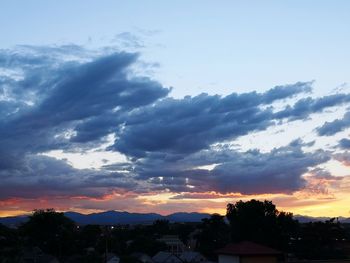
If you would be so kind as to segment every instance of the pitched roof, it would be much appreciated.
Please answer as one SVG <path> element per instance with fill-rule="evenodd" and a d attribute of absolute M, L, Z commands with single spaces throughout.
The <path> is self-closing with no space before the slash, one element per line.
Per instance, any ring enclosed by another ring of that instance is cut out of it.
<path fill-rule="evenodd" d="M 234 243 L 228 244 L 227 246 L 216 251 L 217 254 L 232 255 L 242 256 L 255 255 L 278 255 L 282 253 L 279 251 L 266 246 L 247 241 L 242 241 L 244 242 Z"/>
<path fill-rule="evenodd" d="M 115 257 L 118 258 L 119 258 L 116 254 L 112 253 L 107 253 L 107 256 L 106 253 L 104 253 L 103 256 L 104 259 L 106 256 L 107 260 L 110 260 Z"/>
<path fill-rule="evenodd" d="M 166 235 L 164 236 L 159 239 L 158 240 L 165 243 L 169 245 L 174 244 L 179 244 L 183 245 L 183 243 L 177 235 Z"/>
<path fill-rule="evenodd" d="M 135 258 L 144 263 L 146 262 L 150 263 L 154 263 L 153 262 L 152 258 L 148 255 L 144 253 L 140 252 L 135 252 L 130 255 Z"/>
<path fill-rule="evenodd" d="M 169 252 L 161 251 L 160 250 L 157 254 L 152 257 L 152 260 L 155 262 L 164 262 L 167 258 L 171 256 L 171 253 Z"/>
<path fill-rule="evenodd" d="M 186 262 L 190 262 L 196 259 L 196 257 L 200 257 L 204 258 L 199 252 L 189 251 L 185 251 L 180 254 L 180 258 L 181 260 Z"/>
<path fill-rule="evenodd" d="M 177 256 L 169 252 L 163 251 L 159 251 L 156 255 L 152 257 L 152 260 L 157 263 L 160 263 L 168 261 L 170 259 L 174 262 L 182 262 L 182 260 Z"/>

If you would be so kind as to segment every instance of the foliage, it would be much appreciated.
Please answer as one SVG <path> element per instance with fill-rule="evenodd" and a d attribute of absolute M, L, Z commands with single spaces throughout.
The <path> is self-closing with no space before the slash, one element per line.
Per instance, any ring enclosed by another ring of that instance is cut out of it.
<path fill-rule="evenodd" d="M 134 252 L 142 252 L 147 254 L 151 256 L 153 256 L 159 251 L 163 251 L 167 250 L 167 248 L 166 244 L 148 236 L 140 236 L 133 240 L 133 241 L 128 248 L 129 255 L 130 254 Z"/>
<path fill-rule="evenodd" d="M 141 225 L 131 226 L 125 225 L 107 226 L 89 225 L 77 227 L 74 223 L 62 213 L 57 212 L 53 209 L 39 210 L 34 211 L 29 220 L 17 229 L 12 229 L 0 224 L 0 262 L 18 262 L 22 251 L 28 248 L 38 247 L 44 252 L 58 257 L 62 262 L 99 262 L 106 251 L 115 253 L 121 257 L 121 262 L 135 263 L 137 259 L 128 256 L 135 252 L 142 252 L 152 256 L 159 251 L 168 249 L 166 245 L 158 240 L 162 235 L 177 235 L 185 244 L 191 232 L 197 239 L 197 250 L 205 255 L 211 260 L 217 260 L 215 250 L 225 246 L 229 243 L 248 240 L 274 247 L 286 253 L 291 253 L 301 259 L 326 259 L 346 257 L 345 250 L 350 238 L 350 225 L 341 224 L 335 218 L 324 222 L 317 222 L 302 224 L 293 219 L 292 213 L 281 212 L 277 210 L 275 205 L 270 201 L 263 201 L 251 200 L 245 202 L 241 201 L 227 205 L 227 213 L 226 217 L 214 213 L 210 218 L 203 219 L 201 223 L 171 223 L 166 220 L 157 220 L 151 225 Z"/>
<path fill-rule="evenodd" d="M 87 225 L 83 227 L 82 227 L 79 233 L 79 238 L 81 241 L 81 245 L 86 248 L 89 247 L 93 247 L 96 245 L 97 241 L 100 237 L 102 233 L 101 228 L 97 225 Z"/>
<path fill-rule="evenodd" d="M 210 218 L 202 220 L 201 228 L 201 232 L 198 236 L 199 247 L 199 251 L 204 254 L 210 258 L 214 259 L 215 257 L 214 251 L 224 246 L 229 242 L 230 238 L 229 233 L 230 233 L 228 224 L 224 220 L 224 216 L 217 214 L 213 214 Z"/>
<path fill-rule="evenodd" d="M 304 224 L 300 227 L 299 236 L 293 243 L 294 251 L 297 256 L 301 258 L 312 259 L 327 259 L 344 258 L 344 246 L 346 238 L 346 233 L 342 225 L 334 218 L 333 218 L 324 222 L 312 222 Z"/>
<path fill-rule="evenodd" d="M 73 250 L 75 246 L 75 242 L 76 227 L 73 221 L 68 218 L 62 213 L 57 212 L 53 209 L 48 209 L 44 210 L 35 210 L 33 214 L 30 216 L 28 221 L 21 226 L 19 230 L 22 236 L 26 236 L 28 244 L 42 248 L 44 252 L 49 253 L 55 255 L 59 257 L 63 256 Z"/>
<path fill-rule="evenodd" d="M 1 257 L 6 257 L 12 260 L 8 261 L 9 262 L 15 262 L 15 260 L 19 252 L 19 240 L 16 234 L 16 231 L 7 227 L 4 225 L 0 224 L 0 263 L 1 261 Z"/>
<path fill-rule="evenodd" d="M 266 200 L 262 202 L 254 199 L 246 202 L 240 201 L 235 204 L 227 204 L 227 212 L 226 216 L 230 223 L 231 229 L 231 237 L 233 241 L 237 241 L 248 240 L 267 245 L 284 250 L 288 248 L 289 241 L 294 235 L 295 237 L 298 227 L 298 222 L 293 219 L 293 215 L 291 213 L 279 212 L 271 201 Z"/>
<path fill-rule="evenodd" d="M 169 225 L 169 221 L 165 219 L 158 219 L 153 222 L 152 230 L 153 228 L 153 233 L 160 235 L 164 235 L 168 233 L 169 233 L 170 228 Z"/>

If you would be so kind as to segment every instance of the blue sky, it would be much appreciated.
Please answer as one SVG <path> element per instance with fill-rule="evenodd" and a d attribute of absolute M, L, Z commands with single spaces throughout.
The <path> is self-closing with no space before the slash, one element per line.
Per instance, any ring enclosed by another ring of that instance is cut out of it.
<path fill-rule="evenodd" d="M 350 125 L 350 95 L 349 86 L 350 34 L 349 1 L 77 1 L 16 1 L 1 1 L 0 10 L 0 184 L 0 215 L 20 214 L 41 206 L 85 212 L 113 209 L 144 212 L 152 211 L 164 214 L 179 211 L 192 211 L 194 203 L 197 211 L 224 212 L 226 203 L 253 198 L 273 200 L 279 207 L 296 213 L 312 215 L 348 216 L 350 149 L 349 131 Z"/>
<path fill-rule="evenodd" d="M 57 2 L 43 1 L 2 1 L 0 13 L 1 47 L 5 48 L 20 44 L 30 44 L 35 45 L 73 43 L 94 46 L 111 45 L 119 33 L 128 32 L 134 35 L 146 47 L 137 49 L 145 61 L 159 63 L 160 67 L 154 73 L 157 79 L 163 83 L 174 87 L 173 95 L 177 97 L 203 92 L 225 94 L 250 90 L 265 90 L 276 85 L 312 80 L 316 81 L 314 92 L 324 94 L 344 84 L 349 82 L 348 65 L 350 56 L 348 47 L 350 43 L 350 20 L 348 13 L 350 6 L 349 1 L 302 1 L 297 1 L 120 1 L 61 1 Z"/>

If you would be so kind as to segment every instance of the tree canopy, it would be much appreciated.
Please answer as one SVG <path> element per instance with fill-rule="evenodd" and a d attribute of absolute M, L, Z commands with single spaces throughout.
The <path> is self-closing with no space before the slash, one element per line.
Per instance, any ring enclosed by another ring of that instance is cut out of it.
<path fill-rule="evenodd" d="M 288 246 L 289 239 L 295 235 L 297 231 L 298 223 L 293 217 L 291 213 L 282 212 L 278 211 L 272 201 L 259 201 L 253 199 L 245 202 L 239 201 L 234 204 L 227 204 L 227 212 L 226 216 L 231 226 L 231 235 L 232 241 L 236 241 L 248 240 L 272 246 L 278 248 L 283 249 Z"/>
<path fill-rule="evenodd" d="M 203 219 L 200 227 L 201 231 L 198 236 L 199 246 L 199 250 L 204 254 L 210 258 L 215 259 L 214 251 L 226 245 L 230 240 L 230 230 L 229 225 L 225 222 L 224 217 L 218 214 L 214 214 L 209 218 Z"/>
<path fill-rule="evenodd" d="M 76 233 L 76 227 L 75 223 L 64 215 L 64 213 L 57 212 L 53 209 L 48 209 L 44 210 L 35 210 L 27 222 L 22 225 L 19 229 L 22 235 L 28 238 L 28 244 L 41 247 L 45 252 L 50 253 L 54 255 L 60 256 L 64 253 L 69 253 L 70 250 L 73 249 L 75 239 L 74 236 Z"/>

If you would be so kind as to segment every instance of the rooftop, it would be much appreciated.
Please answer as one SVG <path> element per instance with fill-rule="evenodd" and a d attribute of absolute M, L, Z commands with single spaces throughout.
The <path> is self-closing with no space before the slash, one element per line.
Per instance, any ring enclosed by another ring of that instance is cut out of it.
<path fill-rule="evenodd" d="M 227 246 L 216 251 L 217 254 L 232 255 L 240 256 L 255 255 L 278 255 L 282 253 L 279 251 L 266 246 L 247 241 L 242 241 L 244 242 L 234 243 L 228 244 Z"/>

